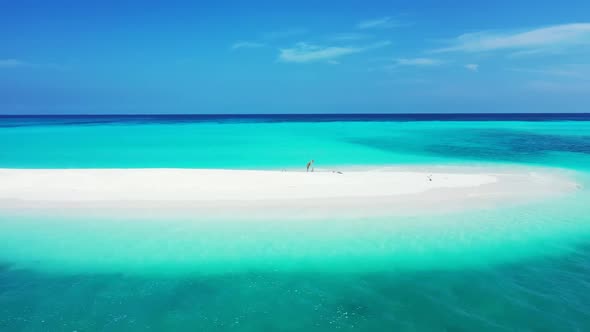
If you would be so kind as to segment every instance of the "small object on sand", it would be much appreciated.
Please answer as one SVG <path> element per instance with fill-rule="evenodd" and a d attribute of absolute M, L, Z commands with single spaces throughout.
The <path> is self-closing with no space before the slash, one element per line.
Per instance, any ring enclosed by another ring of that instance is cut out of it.
<path fill-rule="evenodd" d="M 430 182 L 432 182 L 432 175 L 428 175 L 427 177 Z"/>

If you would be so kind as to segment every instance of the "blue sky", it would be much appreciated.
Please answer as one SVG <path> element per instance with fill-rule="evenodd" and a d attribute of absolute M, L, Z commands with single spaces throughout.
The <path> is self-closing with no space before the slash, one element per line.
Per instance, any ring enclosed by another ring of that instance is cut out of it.
<path fill-rule="evenodd" d="M 415 112 L 590 112 L 590 1 L 347 1 L 206 1 L 148 3 L 144 1 L 3 1 L 0 19 L 0 114 L 42 113 L 342 113 Z"/>

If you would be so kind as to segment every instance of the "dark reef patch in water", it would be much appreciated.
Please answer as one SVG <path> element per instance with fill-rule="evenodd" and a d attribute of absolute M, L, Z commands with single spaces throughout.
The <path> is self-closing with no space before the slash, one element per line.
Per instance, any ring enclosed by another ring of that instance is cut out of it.
<path fill-rule="evenodd" d="M 379 137 L 367 139 L 351 139 L 349 142 L 389 152 L 406 153 L 418 153 L 422 152 L 446 157 L 463 158 L 483 160 L 527 161 L 531 158 L 540 157 L 549 152 L 564 152 L 590 154 L 590 136 L 574 136 L 539 134 L 523 131 L 503 129 L 462 129 L 459 137 L 453 130 L 431 130 L 415 134 L 419 137 L 435 136 L 423 141 L 439 143 L 422 145 L 420 141 L 409 142 L 390 137 Z"/>

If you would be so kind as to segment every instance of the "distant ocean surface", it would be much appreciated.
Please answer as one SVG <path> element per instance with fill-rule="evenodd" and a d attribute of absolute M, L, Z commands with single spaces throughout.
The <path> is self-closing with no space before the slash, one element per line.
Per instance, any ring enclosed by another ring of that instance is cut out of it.
<path fill-rule="evenodd" d="M 338 115 L 242 115 L 0 116 L 0 168 L 152 168 L 303 169 L 308 160 L 315 159 L 317 168 L 393 165 L 522 166 L 559 168 L 574 175 L 581 185 L 580 191 L 560 199 L 507 208 L 500 207 L 434 216 L 349 220 L 320 220 L 296 223 L 215 221 L 196 216 L 190 220 L 159 219 L 141 220 L 125 217 L 108 220 L 88 216 L 75 219 L 52 215 L 0 211 L 0 331 L 524 331 L 589 331 L 590 323 L 590 114 L 346 114 Z M 239 262 L 234 266 L 220 266 L 219 261 Z"/>

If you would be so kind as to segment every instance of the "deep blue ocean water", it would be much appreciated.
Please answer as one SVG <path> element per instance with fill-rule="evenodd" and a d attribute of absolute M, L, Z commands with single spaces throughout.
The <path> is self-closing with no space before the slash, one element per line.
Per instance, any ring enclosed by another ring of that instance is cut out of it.
<path fill-rule="evenodd" d="M 355 114 L 348 114 L 158 114 L 152 115 L 148 114 L 138 115 L 0 115 L 2 121 L 1 126 L 6 127 L 16 126 L 47 125 L 92 124 L 117 124 L 189 123 L 216 122 L 221 123 L 268 122 L 348 122 L 419 121 L 590 121 L 590 113 L 441 113 L 435 114 L 423 113 L 405 114 L 401 113 L 393 114 Z"/>
<path fill-rule="evenodd" d="M 345 330 L 350 331 L 590 331 L 590 119 L 590 114 L 354 114 L 350 115 L 238 115 L 44 116 L 0 116 L 0 167 L 29 168 L 182 167 L 260 169 L 302 168 L 312 157 L 319 168 L 390 165 L 481 165 L 550 167 L 572 171 L 583 186 L 578 192 L 554 201 L 433 216 L 348 220 L 245 222 L 206 220 L 196 215 L 192 220 L 82 217 L 74 219 L 53 215 L 0 212 L 0 331 L 301 331 Z"/>

